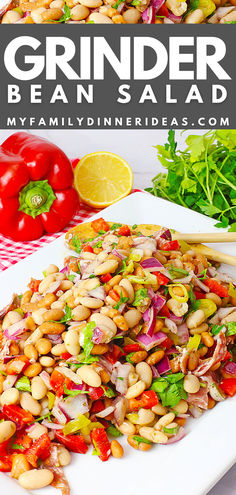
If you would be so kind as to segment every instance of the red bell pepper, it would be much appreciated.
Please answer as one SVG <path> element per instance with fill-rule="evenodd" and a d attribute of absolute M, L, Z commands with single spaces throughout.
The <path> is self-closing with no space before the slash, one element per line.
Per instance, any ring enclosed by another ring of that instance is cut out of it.
<path fill-rule="evenodd" d="M 90 410 L 90 414 L 96 414 L 100 412 L 105 409 L 105 407 L 103 401 L 100 399 L 93 402 L 93 403 Z"/>
<path fill-rule="evenodd" d="M 113 347 L 112 351 L 107 352 L 107 353 L 103 356 L 107 358 L 110 363 L 115 364 L 119 358 L 123 355 L 124 355 L 124 351 L 118 346 L 114 344 L 113 343 Z"/>
<path fill-rule="evenodd" d="M 41 281 L 42 280 L 37 280 L 33 278 L 31 278 L 31 280 L 29 284 L 28 285 L 29 289 L 33 292 L 38 292 L 39 285 Z"/>
<path fill-rule="evenodd" d="M 195 290 L 193 291 L 196 298 L 196 300 L 203 299 L 206 297 L 205 293 L 202 292 L 197 290 Z"/>
<path fill-rule="evenodd" d="M 125 346 L 124 345 L 123 350 L 126 355 L 130 353 L 135 352 L 142 350 L 141 346 L 138 344 L 130 344 Z"/>
<path fill-rule="evenodd" d="M 87 444 L 86 444 L 83 436 L 81 435 L 63 435 L 62 431 L 56 429 L 55 436 L 59 443 L 63 444 L 63 445 L 71 451 L 77 453 L 85 454 L 87 452 L 88 448 Z"/>
<path fill-rule="evenodd" d="M 92 247 L 93 246 L 88 245 L 83 248 L 83 252 L 87 252 L 94 253 L 94 251 Z"/>
<path fill-rule="evenodd" d="M 209 279 L 204 280 L 205 285 L 210 289 L 210 291 L 216 294 L 220 297 L 228 297 L 228 290 L 221 284 L 217 281 L 213 279 L 209 278 Z"/>
<path fill-rule="evenodd" d="M 23 371 L 30 363 L 29 359 L 25 356 L 21 355 L 23 356 L 18 356 L 18 357 L 13 359 L 7 363 L 6 367 L 6 371 L 8 375 L 14 375 L 22 373 Z"/>
<path fill-rule="evenodd" d="M 118 233 L 118 235 L 123 236 L 129 236 L 131 235 L 130 228 L 129 229 L 128 225 L 123 225 L 123 226 L 119 228 Z"/>
<path fill-rule="evenodd" d="M 220 386 L 224 392 L 228 395 L 232 397 L 236 394 L 236 378 L 225 378 L 220 384 Z"/>
<path fill-rule="evenodd" d="M 169 318 L 170 316 L 170 312 L 166 304 L 165 304 L 158 313 L 158 316 L 163 316 Z"/>
<path fill-rule="evenodd" d="M 180 247 L 178 241 L 176 240 L 172 241 L 168 241 L 163 243 L 161 243 L 160 249 L 165 251 L 178 250 L 179 250 Z"/>
<path fill-rule="evenodd" d="M 160 344 L 159 345 L 160 347 L 165 349 L 167 350 L 171 348 L 174 344 L 174 343 L 169 337 L 165 337 L 167 338 Z"/>
<path fill-rule="evenodd" d="M 96 452 L 101 460 L 103 461 L 107 461 L 109 457 L 111 452 L 110 443 L 108 439 L 107 435 L 104 429 L 102 428 L 96 428 L 91 431 L 90 436 Z"/>
<path fill-rule="evenodd" d="M 0 471 L 3 472 L 10 472 L 12 467 L 12 461 L 10 456 L 1 456 L 0 461 Z"/>
<path fill-rule="evenodd" d="M 111 280 L 112 279 L 112 275 L 109 273 L 106 274 L 101 276 L 100 279 L 103 284 L 105 284 Z"/>
<path fill-rule="evenodd" d="M 104 231 L 106 232 L 109 231 L 109 226 L 107 222 L 102 218 L 100 218 L 91 222 L 91 225 L 93 229 L 95 232 Z"/>
<path fill-rule="evenodd" d="M 50 450 L 51 442 L 50 438 L 47 433 L 45 433 L 39 437 L 33 444 L 33 445 L 24 452 L 24 454 L 31 465 L 36 468 L 38 459 L 41 458 L 45 459 L 46 458 L 50 455 Z"/>
<path fill-rule="evenodd" d="M 10 404 L 12 405 L 4 405 L 2 410 L 5 418 L 14 422 L 18 424 L 19 427 L 23 427 L 30 423 L 34 423 L 34 418 L 32 414 L 31 413 L 26 411 L 20 407 L 21 406 Z"/>
<path fill-rule="evenodd" d="M 169 12 L 165 4 L 163 5 L 158 9 L 157 18 L 160 17 L 162 17 L 163 16 L 168 18 L 169 16 Z"/>
<path fill-rule="evenodd" d="M 149 409 L 153 407 L 158 404 L 158 397 L 155 391 L 151 390 L 146 390 L 148 391 L 143 392 L 140 397 L 135 398 L 129 400 L 129 409 L 132 410 L 137 410 L 140 408 Z"/>
<path fill-rule="evenodd" d="M 153 276 L 154 274 L 157 278 L 157 280 L 160 286 L 163 285 L 167 285 L 165 284 L 169 283 L 169 279 L 166 276 L 159 272 L 153 272 Z"/>
<path fill-rule="evenodd" d="M 9 440 L 6 440 L 6 441 L 0 444 L 0 458 L 3 458 L 1 457 L 7 455 L 8 451 L 7 453 L 7 449 L 9 442 Z"/>
<path fill-rule="evenodd" d="M 71 380 L 61 374 L 61 373 L 54 369 L 51 375 L 50 379 L 50 383 L 54 391 L 58 397 L 61 397 L 64 393 L 64 384 L 69 390 L 70 388 Z M 71 356 L 70 354 L 69 357 Z"/>
<path fill-rule="evenodd" d="M 73 173 L 70 161 L 64 153 L 55 145 L 42 138 L 23 132 L 17 132 L 9 137 L 0 147 L 0 225 L 2 234 L 16 241 L 25 241 L 40 238 L 44 232 L 53 233 L 62 230 L 72 218 L 79 206 L 78 192 L 73 188 Z"/>
<path fill-rule="evenodd" d="M 88 394 L 90 399 L 94 401 L 98 400 L 99 399 L 104 395 L 104 391 L 102 387 L 97 387 L 87 386 L 86 388 L 89 393 Z"/>

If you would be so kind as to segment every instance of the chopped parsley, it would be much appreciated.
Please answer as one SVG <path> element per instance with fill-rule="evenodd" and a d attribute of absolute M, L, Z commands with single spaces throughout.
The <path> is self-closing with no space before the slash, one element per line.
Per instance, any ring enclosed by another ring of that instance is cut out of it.
<path fill-rule="evenodd" d="M 66 303 L 65 309 L 65 313 L 63 317 L 60 321 L 56 321 L 52 320 L 51 321 L 58 323 L 65 323 L 71 320 L 72 318 L 72 311 Z"/>
<path fill-rule="evenodd" d="M 177 405 L 181 399 L 187 399 L 187 394 L 183 388 L 183 384 L 184 374 L 182 373 L 177 373 L 173 374 L 169 374 L 164 377 L 154 379 L 151 387 L 150 388 L 155 391 L 159 395 L 161 402 L 164 407 L 173 407 Z"/>
<path fill-rule="evenodd" d="M 151 441 L 141 436 L 135 435 L 134 434 L 133 438 L 138 445 L 141 443 L 149 444 L 153 443 Z"/>
<path fill-rule="evenodd" d="M 104 391 L 104 395 L 109 398 L 112 398 L 116 396 L 116 395 L 112 388 L 110 387 L 105 386 L 101 385 L 101 387 Z"/>
<path fill-rule="evenodd" d="M 69 274 L 68 276 L 68 280 L 72 281 L 73 282 L 75 278 L 75 275 L 73 274 Z"/>
<path fill-rule="evenodd" d="M 84 338 L 83 348 L 86 358 L 90 357 L 90 354 L 94 344 L 93 344 L 92 340 L 93 332 L 94 328 L 95 330 L 96 324 L 93 320 L 92 322 L 88 323 L 84 329 L 82 331 Z"/>
<path fill-rule="evenodd" d="M 200 276 L 198 278 L 201 280 L 205 280 L 207 277 L 207 272 L 208 268 L 205 268 L 200 274 Z"/>
<path fill-rule="evenodd" d="M 137 228 L 137 224 L 135 224 L 132 226 L 132 230 L 135 230 Z M 140 4 L 140 1 L 138 0 L 132 0 L 134 1 L 138 1 Z M 133 5 L 134 5 L 133 1 L 132 4 Z"/>

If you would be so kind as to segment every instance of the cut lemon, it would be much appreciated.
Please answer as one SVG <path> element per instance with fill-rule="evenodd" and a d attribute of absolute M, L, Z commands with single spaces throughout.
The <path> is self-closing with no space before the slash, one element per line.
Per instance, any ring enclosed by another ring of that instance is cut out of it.
<path fill-rule="evenodd" d="M 127 162 L 119 156 L 109 152 L 94 152 L 83 157 L 79 162 L 74 172 L 75 186 L 82 200 L 87 204 L 96 208 L 102 208 L 111 205 L 129 194 L 132 188 L 133 182 L 133 174 L 131 169 Z"/>

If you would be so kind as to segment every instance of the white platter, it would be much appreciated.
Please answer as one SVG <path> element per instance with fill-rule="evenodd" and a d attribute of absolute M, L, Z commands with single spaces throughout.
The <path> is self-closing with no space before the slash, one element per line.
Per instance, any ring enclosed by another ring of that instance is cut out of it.
<path fill-rule="evenodd" d="M 95 456 L 91 456 L 91 450 L 85 455 L 74 454 L 72 464 L 65 469 L 71 488 L 72 495 L 94 494 L 99 495 L 142 495 L 146 493 L 151 493 L 163 495 L 205 495 L 235 462 L 236 458 L 236 430 L 235 426 L 236 404 L 236 398 L 218 404 L 213 410 L 204 413 L 202 417 L 196 420 L 189 421 L 186 437 L 178 443 L 168 446 L 156 446 L 146 453 L 135 451 L 124 440 L 125 455 L 123 459 L 118 460 L 111 458 L 107 463 L 103 463 Z M 219 231 L 214 226 L 214 221 L 204 216 L 147 194 L 135 193 L 103 211 L 102 216 L 107 220 L 132 224 L 137 223 L 154 223 L 167 226 L 183 232 L 210 232 Z M 62 265 L 66 251 L 64 247 L 64 238 L 63 236 L 0 274 L 0 307 L 4 306 L 8 301 L 12 293 L 23 291 L 31 277 L 39 277 L 48 264 L 54 263 Z M 14 481 L 1 473 L 1 492 L 22 495 L 27 493 Z M 230 244 L 217 245 L 217 249 L 230 254 L 235 254 L 235 244 Z M 50 487 L 43 490 L 31 492 L 37 494 L 51 495 L 59 493 Z M 236 268 L 224 266 L 224 270 L 236 276 Z M 100 212 L 95 217 L 101 217 Z"/>

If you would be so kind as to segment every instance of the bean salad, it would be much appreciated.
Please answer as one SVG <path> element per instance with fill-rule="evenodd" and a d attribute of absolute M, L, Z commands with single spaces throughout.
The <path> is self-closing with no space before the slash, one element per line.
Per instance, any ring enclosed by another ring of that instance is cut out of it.
<path fill-rule="evenodd" d="M 216 24 L 220 23 L 233 24 L 236 22 L 236 0 L 188 0 L 184 1 L 178 0 L 85 0 L 35 0 L 31 1 L 21 0 L 0 0 L 0 23 L 5 24 L 52 24 L 59 23 L 82 24 L 86 23 L 93 24 L 176 24 L 182 23 L 189 24 L 206 24 L 204 23 Z"/>
<path fill-rule="evenodd" d="M 9 305 L 0 312 L 0 471 L 10 472 L 22 487 L 30 490 L 51 485 L 62 490 L 63 495 L 69 495 L 70 489 L 63 468 L 70 463 L 72 453 L 97 455 L 99 461 L 106 461 L 111 457 L 118 459 L 129 454 L 130 447 L 143 452 L 150 450 L 157 443 L 159 448 L 182 440 L 185 435 L 185 424 L 189 417 L 198 417 L 218 403 L 236 394 L 236 281 L 229 275 L 219 271 L 217 263 L 208 259 L 183 241 L 172 240 L 171 230 L 151 225 L 126 225 L 108 222 L 101 218 L 87 224 L 82 224 L 67 233 L 66 242 L 71 251 L 61 270 L 51 263 L 39 279 L 32 278 L 24 294 L 15 294 Z M 126 436 L 128 445 L 121 445 L 120 436 Z"/>

